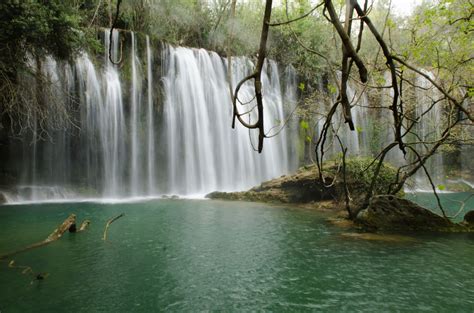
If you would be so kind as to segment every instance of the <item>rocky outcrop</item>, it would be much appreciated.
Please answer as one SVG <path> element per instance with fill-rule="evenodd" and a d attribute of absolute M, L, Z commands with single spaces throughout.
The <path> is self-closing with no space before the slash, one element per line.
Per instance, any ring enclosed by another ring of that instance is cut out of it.
<path fill-rule="evenodd" d="M 262 183 L 261 185 L 244 192 L 214 192 L 206 195 L 207 198 L 216 199 L 251 201 L 277 203 L 310 203 L 315 201 L 332 200 L 336 195 L 335 186 L 327 188 L 320 183 L 315 166 L 300 169 L 293 175 L 285 175 L 275 179 Z"/>
<path fill-rule="evenodd" d="M 344 193 L 344 188 L 341 164 L 331 161 L 324 163 L 324 171 L 325 183 L 322 182 L 319 176 L 318 168 L 314 165 L 302 167 L 294 175 L 287 175 L 262 183 L 261 185 L 244 192 L 214 192 L 207 195 L 206 198 L 217 199 L 251 201 L 278 203 L 293 203 L 304 204 L 329 200 L 336 201 L 343 201 Z M 361 200 L 361 197 L 368 189 L 371 183 L 373 175 L 373 159 L 367 158 L 354 158 L 346 160 L 346 179 L 355 208 Z M 379 194 L 385 191 L 387 185 L 394 180 L 397 171 L 390 165 L 384 164 L 381 168 L 374 191 L 375 194 Z"/>
<path fill-rule="evenodd" d="M 474 228 L 463 224 L 456 224 L 424 208 L 409 200 L 400 198 L 391 195 L 373 196 L 369 205 L 357 215 L 356 220 L 358 223 L 370 229 L 386 231 L 428 231 L 451 232 L 473 232 Z"/>

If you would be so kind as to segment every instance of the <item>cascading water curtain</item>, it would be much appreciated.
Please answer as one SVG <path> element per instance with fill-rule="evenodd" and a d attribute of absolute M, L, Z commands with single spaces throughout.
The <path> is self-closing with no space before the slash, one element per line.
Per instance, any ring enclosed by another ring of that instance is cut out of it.
<path fill-rule="evenodd" d="M 231 105 L 226 76 L 226 61 L 215 53 L 203 50 L 166 46 L 163 52 L 163 58 L 166 62 L 163 80 L 165 95 L 164 114 L 167 154 L 167 168 L 166 172 L 168 183 L 167 193 L 200 194 L 216 190 L 242 190 L 256 185 L 263 181 L 289 172 L 295 165 L 296 159 L 289 156 L 290 149 L 287 143 L 287 133 L 285 128 L 279 135 L 265 141 L 263 154 L 256 153 L 252 148 L 255 142 L 248 130 L 238 125 L 235 130 L 231 129 Z M 280 84 L 278 65 L 274 62 L 270 61 L 266 63 L 262 78 L 263 82 L 266 130 L 271 133 L 270 129 L 285 120 L 285 113 L 283 109 L 284 96 Z M 234 85 L 252 71 L 253 65 L 247 58 L 233 58 L 232 78 Z M 251 109 L 254 105 L 252 84 L 245 84 L 239 95 L 241 103 L 246 103 L 245 108 Z M 287 90 L 297 86 L 287 86 Z"/>
<path fill-rule="evenodd" d="M 164 46 L 160 56 L 148 37 L 141 41 L 134 33 L 113 32 L 111 43 L 107 29 L 104 33 L 104 55 L 102 65 L 98 65 L 86 52 L 82 54 L 71 64 L 57 62 L 52 58 L 47 58 L 41 66 L 44 75 L 50 77 L 56 88 L 45 103 L 51 111 L 66 110 L 75 124 L 71 128 L 49 131 L 50 140 L 31 140 L 21 148 L 25 159 L 17 168 L 23 178 L 20 200 L 45 200 L 80 197 L 121 198 L 155 196 L 167 193 L 186 195 L 203 194 L 216 190 L 243 190 L 257 185 L 263 181 L 288 173 L 296 168 L 298 163 L 295 144 L 297 133 L 296 127 L 283 129 L 277 136 L 266 140 L 264 152 L 260 155 L 251 148 L 256 142 L 255 136 L 239 125 L 234 131 L 231 127 L 231 105 L 226 77 L 227 61 L 215 53 L 200 49 Z M 276 62 L 267 60 L 262 77 L 264 92 L 265 118 L 266 129 L 269 135 L 276 133 L 296 102 L 296 75 L 291 68 L 286 70 L 284 87 L 280 80 L 280 70 Z M 233 86 L 255 67 L 248 58 L 233 58 Z M 246 83 L 239 95 L 247 110 L 253 107 L 253 86 Z M 113 61 L 123 59 L 119 66 L 109 60 L 109 44 Z M 130 49 L 121 49 L 120 41 L 129 43 Z M 163 70 L 161 78 L 156 68 L 160 63 Z"/>

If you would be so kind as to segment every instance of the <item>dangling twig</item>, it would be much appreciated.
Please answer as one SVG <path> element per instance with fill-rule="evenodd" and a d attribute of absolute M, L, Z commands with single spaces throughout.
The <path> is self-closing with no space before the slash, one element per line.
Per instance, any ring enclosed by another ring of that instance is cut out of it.
<path fill-rule="evenodd" d="M 237 118 L 243 126 L 250 129 L 258 129 L 259 133 L 258 138 L 258 152 L 261 153 L 263 148 L 263 141 L 265 137 L 264 128 L 264 115 L 261 74 L 266 56 L 266 46 L 268 37 L 272 6 L 272 0 L 266 0 L 265 11 L 263 21 L 258 58 L 255 70 L 252 74 L 240 81 L 235 90 L 232 101 L 233 101 L 233 111 L 232 128 L 235 128 L 235 121 Z M 253 79 L 254 81 L 255 96 L 257 104 L 258 118 L 255 124 L 251 124 L 244 121 L 237 108 L 237 101 L 238 93 L 242 85 L 247 81 Z"/>

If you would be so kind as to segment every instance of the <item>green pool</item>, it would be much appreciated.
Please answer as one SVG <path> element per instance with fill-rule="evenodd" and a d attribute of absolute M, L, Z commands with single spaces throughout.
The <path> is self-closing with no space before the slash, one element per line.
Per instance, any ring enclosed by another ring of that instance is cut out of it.
<path fill-rule="evenodd" d="M 93 222 L 86 232 L 66 235 L 50 245 L 15 256 L 16 264 L 32 267 L 33 271 L 50 273 L 45 280 L 32 282 L 32 275 L 21 274 L 21 269 L 8 267 L 6 262 L 0 263 L 0 309 L 1 313 L 20 312 L 86 312 L 227 311 L 279 311 L 356 312 L 472 312 L 474 308 L 474 234 L 418 235 L 413 240 L 400 242 L 368 241 L 342 236 L 345 231 L 326 222 L 327 215 L 315 211 L 262 204 L 197 200 L 155 200 L 143 202 L 112 204 L 82 203 L 0 206 L 0 254 L 43 239 L 71 213 L 76 213 L 79 221 L 86 218 Z M 107 243 L 101 240 L 105 222 L 122 211 L 126 215 L 110 226 Z"/>

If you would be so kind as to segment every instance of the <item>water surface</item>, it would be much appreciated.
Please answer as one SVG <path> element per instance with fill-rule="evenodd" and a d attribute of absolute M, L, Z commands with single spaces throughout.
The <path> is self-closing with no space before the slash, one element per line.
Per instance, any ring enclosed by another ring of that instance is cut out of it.
<path fill-rule="evenodd" d="M 79 203 L 4 206 L 0 208 L 0 254 L 43 239 L 71 213 L 76 213 L 80 221 L 86 218 L 93 222 L 85 233 L 68 234 L 50 245 L 15 256 L 16 264 L 31 266 L 35 272 L 49 272 L 47 279 L 31 283 L 32 277 L 21 274 L 21 270 L 8 268 L 6 262 L 0 263 L 0 311 L 5 312 L 116 312 L 191 311 L 209 310 L 232 311 L 266 310 L 270 311 L 367 312 L 395 311 L 400 312 L 472 312 L 474 305 L 474 236 L 470 234 L 436 235 L 419 235 L 411 241 L 397 242 L 364 241 L 341 236 L 344 231 L 327 223 L 325 214 L 308 210 L 251 203 L 189 200 L 155 200 L 147 202 L 111 204 Z M 102 241 L 103 228 L 108 219 L 122 212 L 126 215 L 110 226 L 107 243 Z"/>

